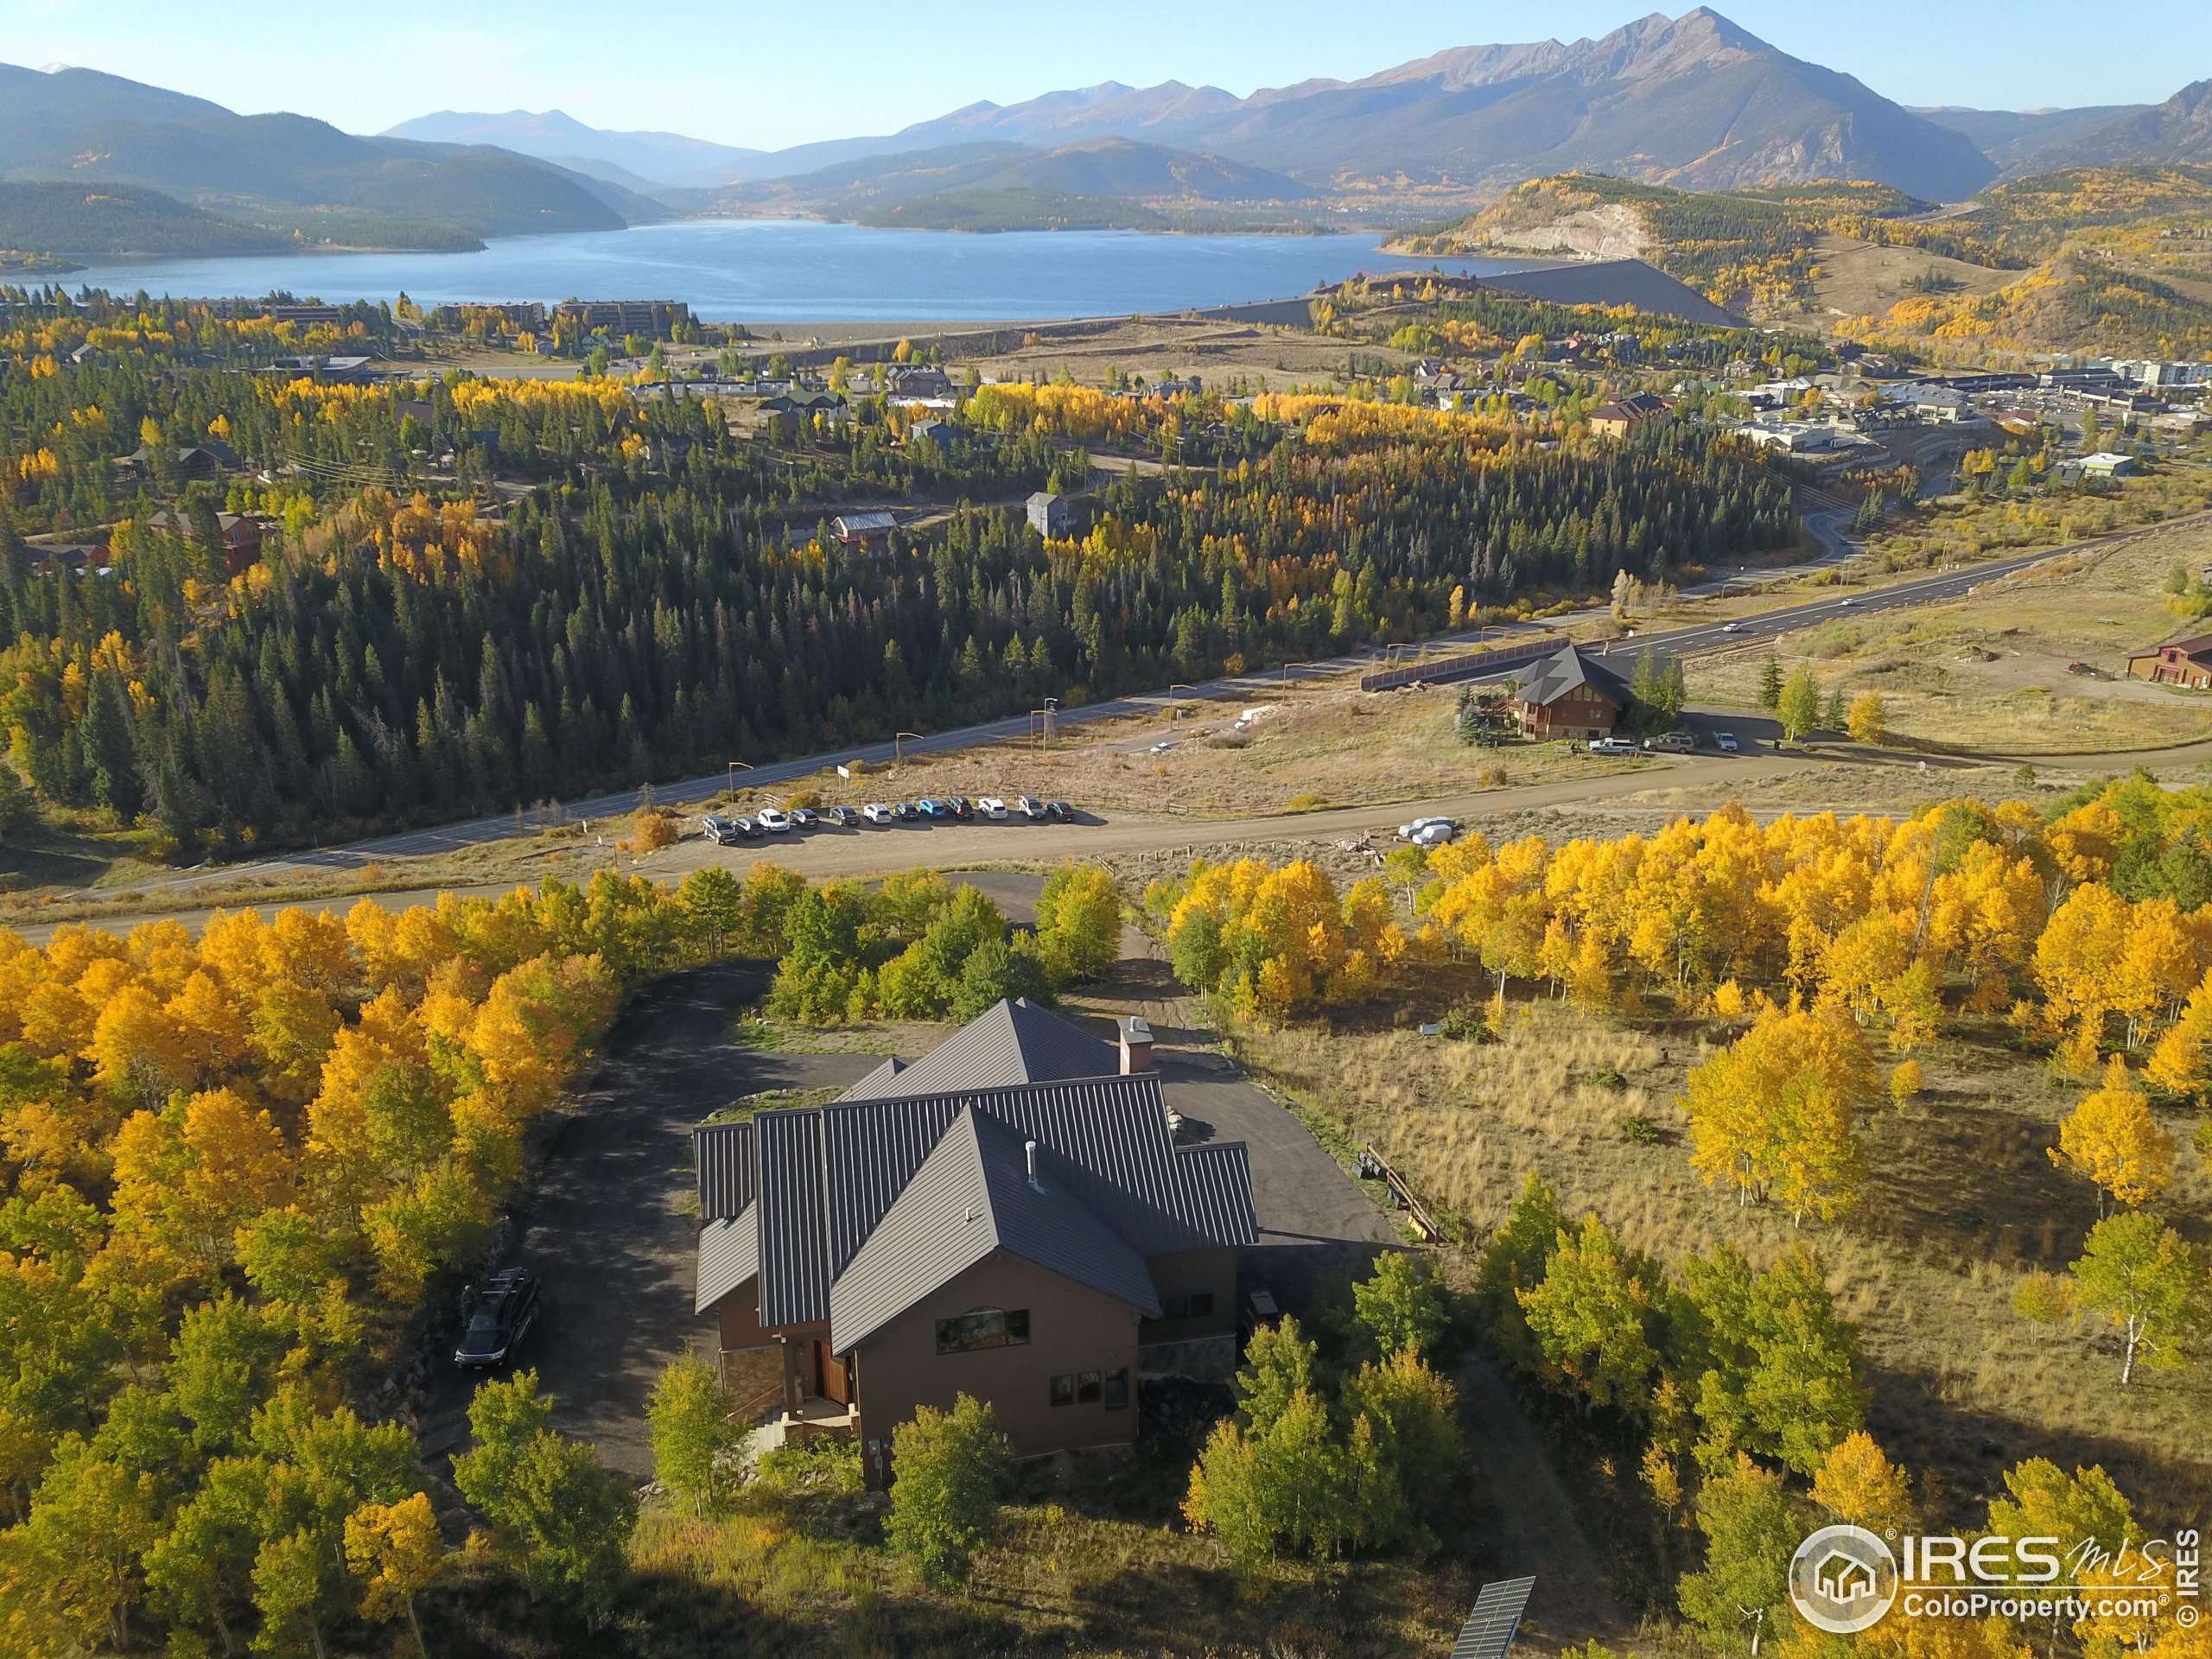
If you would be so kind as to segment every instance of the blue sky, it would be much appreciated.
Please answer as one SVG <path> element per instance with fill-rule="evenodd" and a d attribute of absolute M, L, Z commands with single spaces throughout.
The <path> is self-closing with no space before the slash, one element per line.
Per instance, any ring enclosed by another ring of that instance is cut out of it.
<path fill-rule="evenodd" d="M 35 67 L 65 61 L 194 92 L 243 111 L 289 108 L 366 132 L 434 109 L 561 108 L 597 127 L 657 128 L 760 148 L 894 129 L 983 98 L 1001 103 L 1110 79 L 1142 86 L 1171 77 L 1238 92 L 1320 75 L 1351 79 L 1452 45 L 1601 34 L 1637 15 L 1634 1 L 1557 0 L 1545 5 L 1412 0 L 1357 7 L 1336 0 L 1124 0 L 1076 9 L 991 0 L 471 0 L 441 7 L 408 0 L 231 0 L 186 23 L 170 0 L 0 0 L 0 59 Z M 2109 10 L 2056 0 L 1742 0 L 1717 10 L 1785 51 L 1850 73 L 1898 102 L 2012 108 L 2158 100 L 2212 69 L 2212 5 L 2167 0 Z"/>

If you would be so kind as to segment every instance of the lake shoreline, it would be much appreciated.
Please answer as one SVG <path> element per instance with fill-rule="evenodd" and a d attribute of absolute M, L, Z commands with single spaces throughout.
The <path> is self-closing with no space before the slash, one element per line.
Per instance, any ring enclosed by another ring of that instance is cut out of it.
<path fill-rule="evenodd" d="M 281 290 L 332 304 L 390 302 L 404 292 L 419 305 L 632 299 L 683 301 L 702 323 L 744 323 L 757 333 L 907 325 L 985 327 L 1218 308 L 1311 293 L 1385 260 L 1380 235 L 1066 230 L 998 232 L 874 227 L 794 218 L 749 219 L 696 218 L 607 232 L 554 232 L 493 239 L 474 253 L 341 252 L 309 249 L 258 257 L 91 263 L 68 276 L 70 286 L 189 298 L 255 296 Z M 1478 270 L 1484 262 L 1446 260 L 1443 269 Z"/>

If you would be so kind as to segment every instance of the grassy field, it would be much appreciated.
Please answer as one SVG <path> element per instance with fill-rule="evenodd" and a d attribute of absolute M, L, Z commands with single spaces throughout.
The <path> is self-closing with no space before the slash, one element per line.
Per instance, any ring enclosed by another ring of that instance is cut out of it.
<path fill-rule="evenodd" d="M 1969 597 L 1901 615 L 1828 622 L 1783 636 L 1775 653 L 1786 671 L 1809 665 L 1826 689 L 1879 691 L 1896 740 L 1927 748 L 2037 757 L 2156 747 L 2212 738 L 2212 698 L 2127 677 L 2126 657 L 2186 626 L 2165 604 L 2163 582 L 2176 563 L 2193 572 L 2212 556 L 2212 528 L 2190 527 L 2155 533 L 2107 550 L 2056 561 L 1990 582 Z M 1693 665 L 1692 696 L 1701 703 L 1752 709 L 1766 652 L 1755 647 Z M 2088 664 L 2094 674 L 2069 672 L 2075 662 Z"/>
<path fill-rule="evenodd" d="M 2183 1522 L 2212 1501 L 2212 1376 L 2202 1368 L 2120 1389 L 2113 1345 L 2075 1331 L 2046 1332 L 2014 1314 L 2012 1291 L 2027 1272 L 2064 1268 L 2097 1215 L 2093 1188 L 2054 1169 L 2044 1152 L 2081 1085 L 2053 1081 L 2042 1061 L 1987 1033 L 1946 1041 L 1923 1057 L 1928 1088 L 1912 1106 L 1882 1109 L 1863 1125 L 1872 1178 L 1862 1209 L 1847 1222 L 1812 1230 L 1841 1308 L 1860 1325 L 1873 1398 L 1868 1426 L 1892 1456 L 1921 1471 L 1923 1494 L 1937 1513 L 1960 1522 L 1975 1516 L 2005 1470 L 2030 1455 L 2105 1465 L 2147 1518 Z M 1473 972 L 1433 982 L 1381 1022 L 1240 1034 L 1238 1052 L 1262 1075 L 1339 1120 L 1352 1137 L 1374 1141 L 1471 1242 L 1487 1233 L 1530 1171 L 1552 1183 L 1570 1215 L 1594 1210 L 1632 1244 L 1669 1263 L 1724 1241 L 1763 1261 L 1799 1237 L 1784 1213 L 1738 1208 L 1689 1168 L 1679 1098 L 1686 1071 L 1706 1053 L 1712 1037 L 1689 1027 L 1578 1015 L 1541 997 L 1510 1007 L 1500 1040 L 1482 1046 L 1420 1037 L 1411 1027 L 1479 992 Z M 2201 1239 L 2212 1227 L 2212 1183 L 2201 1158 L 2183 1153 L 2184 1173 L 2164 1211 Z M 2186 1140 L 2193 1118 L 2170 1111 L 2166 1127 Z"/>
<path fill-rule="evenodd" d="M 1991 291 L 2018 274 L 1910 248 L 1891 247 L 1837 234 L 1821 238 L 1812 249 L 1814 302 L 1801 314 L 1782 322 L 1820 329 L 1836 319 L 1878 314 L 1918 292 L 1913 283 L 1931 275 L 1957 287 L 1944 291 L 1977 295 Z"/>

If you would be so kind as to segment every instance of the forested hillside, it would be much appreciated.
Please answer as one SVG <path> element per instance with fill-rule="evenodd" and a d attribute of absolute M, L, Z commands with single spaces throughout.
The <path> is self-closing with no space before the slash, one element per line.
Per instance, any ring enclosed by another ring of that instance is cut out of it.
<path fill-rule="evenodd" d="M 0 245 L 10 248 L 78 256 L 111 257 L 134 255 L 200 257 L 272 251 L 289 245 L 283 236 L 185 205 L 155 190 L 121 186 L 0 182 Z"/>
<path fill-rule="evenodd" d="M 734 438 L 702 402 L 643 403 L 614 384 L 466 380 L 381 391 L 267 381 L 121 355 L 83 369 L 10 376 L 4 408 L 22 445 L 7 470 L 6 582 L 0 594 L 0 703 L 15 768 L 49 800 L 153 816 L 181 846 L 473 813 L 696 771 L 729 758 L 807 751 L 1032 707 L 1038 695 L 1088 697 L 1439 629 L 1471 602 L 1601 589 L 1618 566 L 1657 579 L 1687 561 L 1787 544 L 1796 532 L 1785 486 L 1694 428 L 1666 428 L 1629 447 L 1570 442 L 1539 449 L 1526 423 L 1359 402 L 1264 396 L 1250 406 L 1119 398 L 1073 387 L 987 386 L 968 397 L 963 422 L 996 438 L 946 457 L 873 423 L 814 442 L 795 464 Z M 1082 539 L 1047 543 L 1005 511 L 958 510 L 940 531 L 868 558 L 811 533 L 845 490 L 1004 498 L 1044 483 L 1062 446 L 1110 442 L 1149 447 L 1199 417 L 1223 422 L 1223 471 L 1128 477 L 1098 492 Z M 232 483 L 228 503 L 282 521 L 257 566 L 226 580 L 204 536 L 153 529 L 142 485 L 118 482 L 115 461 L 143 442 L 186 443 L 209 433 L 287 481 L 271 489 Z M 541 484 L 497 520 L 394 486 L 422 441 L 457 447 L 461 477 L 499 472 Z M 21 533 L 113 518 L 112 581 L 35 565 Z"/>

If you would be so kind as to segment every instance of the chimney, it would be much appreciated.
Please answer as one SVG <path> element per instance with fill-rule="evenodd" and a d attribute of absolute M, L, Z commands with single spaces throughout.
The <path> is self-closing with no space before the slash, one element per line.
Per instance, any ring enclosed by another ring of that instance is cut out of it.
<path fill-rule="evenodd" d="M 1120 1021 L 1120 1071 L 1124 1076 L 1147 1073 L 1154 1070 L 1153 1039 L 1147 1020 L 1141 1015 L 1131 1015 Z"/>
<path fill-rule="evenodd" d="M 1040 1193 L 1044 1191 L 1038 1168 L 1038 1143 L 1033 1139 L 1025 1141 L 1025 1153 L 1028 1183 L 1032 1189 Z"/>

